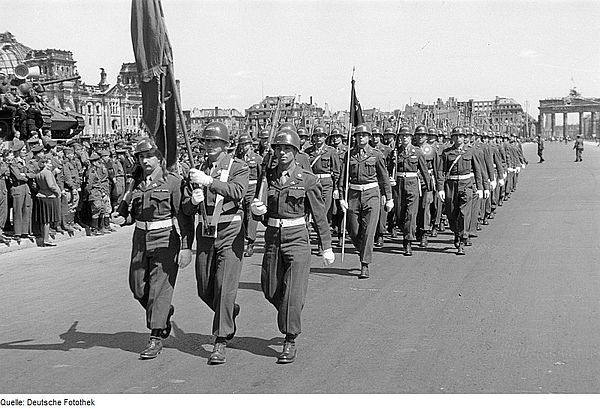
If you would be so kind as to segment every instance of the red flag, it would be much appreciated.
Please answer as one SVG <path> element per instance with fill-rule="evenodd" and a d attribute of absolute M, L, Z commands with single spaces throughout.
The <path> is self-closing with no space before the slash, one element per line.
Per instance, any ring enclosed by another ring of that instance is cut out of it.
<path fill-rule="evenodd" d="M 133 47 L 142 95 L 143 115 L 144 123 L 166 160 L 168 168 L 176 162 L 177 154 L 177 143 L 176 110 L 174 91 L 176 86 L 173 82 L 173 60 L 171 46 L 168 39 L 164 17 L 160 0 L 132 0 L 131 25 L 131 34 Z"/>
<path fill-rule="evenodd" d="M 350 114 L 350 119 L 353 127 L 354 127 L 365 122 L 363 117 L 362 110 L 361 106 L 356 96 L 355 87 L 355 82 L 352 78 L 351 85 L 352 83 L 351 91 Z"/>

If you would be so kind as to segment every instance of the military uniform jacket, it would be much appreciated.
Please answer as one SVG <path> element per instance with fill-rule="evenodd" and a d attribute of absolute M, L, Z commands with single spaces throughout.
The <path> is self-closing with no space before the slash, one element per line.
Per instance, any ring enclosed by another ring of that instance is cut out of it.
<path fill-rule="evenodd" d="M 28 165 L 24 159 L 20 158 L 15 158 L 10 165 L 11 186 L 14 187 L 26 184 L 35 177 L 35 173 L 32 168 Z"/>
<path fill-rule="evenodd" d="M 289 219 L 304 217 L 311 212 L 324 249 L 331 248 L 331 236 L 325 206 L 322 197 L 322 187 L 313 173 L 300 167 L 297 164 L 288 170 L 289 175 L 285 183 L 281 183 L 281 173 L 278 168 L 272 169 L 267 173 L 268 190 L 267 195 L 267 212 L 262 221 L 265 226 L 268 218 Z"/>
<path fill-rule="evenodd" d="M 349 172 L 349 183 L 354 184 L 367 184 L 375 182 L 379 184 L 380 191 L 388 198 L 392 199 L 391 187 L 389 179 L 389 174 L 386 168 L 386 164 L 382 153 L 369 145 L 365 145 L 364 154 L 358 146 L 351 149 L 345 156 L 346 160 L 350 155 Z M 340 188 L 340 198 L 345 194 L 344 188 L 347 175 L 344 166 L 342 181 Z"/>
<path fill-rule="evenodd" d="M 441 165 L 437 175 L 437 183 L 438 191 L 443 190 L 445 182 L 449 176 L 463 176 L 473 173 L 475 183 L 477 190 L 484 190 L 485 187 L 482 175 L 481 166 L 475 156 L 472 148 L 465 146 L 460 148 L 452 146 L 443 150 L 441 157 Z M 458 180 L 467 184 L 471 183 L 473 178 Z"/>
<path fill-rule="evenodd" d="M 2 196 L 6 195 L 7 191 L 7 187 L 6 182 L 9 178 L 10 176 L 10 169 L 8 164 L 1 159 L 0 160 L 0 196 Z M 1 229 L 5 226 L 0 226 L 0 230 Z"/>
<path fill-rule="evenodd" d="M 335 186 L 339 185 L 341 167 L 338 154 L 335 148 L 332 147 L 325 144 L 321 149 L 317 149 L 314 145 L 308 148 L 305 153 L 308 155 L 311 166 L 311 169 L 314 174 L 331 174 L 334 187 Z"/>
<path fill-rule="evenodd" d="M 204 188 L 205 204 L 208 217 L 213 215 L 217 195 L 221 195 L 223 198 L 221 215 L 234 214 L 243 214 L 241 204 L 248 187 L 248 181 L 249 169 L 245 162 L 233 157 L 229 154 L 224 154 L 223 157 L 212 166 L 208 160 L 203 163 L 200 169 L 213 178 L 213 183 L 209 186 Z M 185 215 L 192 216 L 196 214 L 199 210 L 199 205 L 192 204 L 191 199 L 192 188 L 187 184 L 182 201 L 182 210 Z M 227 170 L 231 161 L 232 162 L 227 181 L 223 182 L 219 180 L 222 172 Z"/>
<path fill-rule="evenodd" d="M 180 209 L 181 199 L 181 178 L 176 174 L 169 172 L 164 172 L 159 166 L 152 176 L 152 180 L 140 182 L 133 190 L 131 196 L 127 201 L 129 214 L 132 220 L 149 222 L 173 219 L 177 217 Z M 135 229 L 134 240 L 141 238 L 145 241 L 146 250 L 166 247 L 179 248 L 179 237 L 171 225 L 160 229 L 148 230 Z"/>
<path fill-rule="evenodd" d="M 489 144 L 489 148 L 492 153 L 493 157 L 493 161 L 496 175 L 498 180 L 504 178 L 504 174 L 506 171 L 506 169 L 503 162 L 501 157 L 499 148 L 497 145 L 493 144 Z"/>
<path fill-rule="evenodd" d="M 80 189 L 81 185 L 81 179 L 73 162 L 68 160 L 64 160 L 63 171 L 65 175 L 65 187 L 72 191 Z"/>
<path fill-rule="evenodd" d="M 254 152 L 250 151 L 248 154 L 241 155 L 239 159 L 243 160 L 247 164 L 249 171 L 249 181 L 258 181 L 262 176 L 262 165 L 263 161 L 261 156 Z"/>
<path fill-rule="evenodd" d="M 125 172 L 123 167 L 121 161 L 117 160 L 115 160 L 111 162 L 113 163 L 114 179 L 116 181 L 122 182 L 124 185 L 125 181 Z"/>
<path fill-rule="evenodd" d="M 433 188 L 432 180 L 428 171 L 426 159 L 421 149 L 412 145 L 408 145 L 407 147 L 400 146 L 397 153 L 396 174 L 408 172 L 417 173 L 426 190 L 431 192 Z"/>
<path fill-rule="evenodd" d="M 435 176 L 440 166 L 440 157 L 438 152 L 437 143 L 431 144 L 428 142 L 424 142 L 420 148 L 424 156 L 427 167 L 428 172 L 430 175 L 432 180 L 431 187 L 433 188 L 428 190 L 432 190 L 436 188 L 435 180 Z"/>
<path fill-rule="evenodd" d="M 88 200 L 92 201 L 101 199 L 104 195 L 108 195 L 110 191 L 110 188 L 108 176 L 108 171 L 104 163 L 99 160 L 98 159 L 97 164 L 92 164 L 89 168 L 87 174 L 87 184 L 86 189 L 88 193 Z"/>
<path fill-rule="evenodd" d="M 485 185 L 486 181 L 489 189 L 489 180 L 494 178 L 491 176 L 485 161 L 485 154 L 483 150 L 483 146 L 479 143 L 475 143 L 472 147 L 475 157 L 479 163 L 481 169 L 482 177 Z M 493 171 L 492 174 L 493 175 Z"/>

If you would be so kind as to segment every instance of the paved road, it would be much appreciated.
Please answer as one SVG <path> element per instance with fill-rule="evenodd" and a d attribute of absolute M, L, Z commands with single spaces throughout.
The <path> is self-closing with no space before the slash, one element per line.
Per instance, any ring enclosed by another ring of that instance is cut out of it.
<path fill-rule="evenodd" d="M 0 256 L 0 307 L 4 318 L 0 322 L 0 391 L 7 393 L 478 393 L 600 392 L 600 270 L 598 266 L 600 235 L 600 148 L 587 144 L 583 163 L 575 163 L 571 145 L 547 143 L 545 164 L 536 164 L 535 145 L 525 147 L 530 164 L 520 178 L 518 190 L 462 258 L 454 254 L 450 235 L 439 235 L 425 251 L 416 247 L 414 257 L 402 257 L 400 241 L 389 242 L 375 255 L 371 280 L 357 280 L 358 257 L 352 252 L 343 267 L 337 260 L 334 269 L 319 269 L 319 260 L 314 256 L 297 363 L 284 366 L 274 364 L 283 340 L 277 329 L 275 309 L 265 301 L 259 286 L 260 253 L 245 261 L 238 296 L 242 309 L 238 322 L 238 335 L 227 350 L 227 364 L 213 368 L 205 364 L 211 348 L 211 313 L 195 294 L 193 266 L 180 272 L 175 292 L 174 332 L 158 359 L 140 362 L 137 358 L 147 339 L 143 312 L 128 290 L 127 277 L 131 228 L 98 238 L 85 237 L 66 241 L 56 248 L 32 248 Z"/>

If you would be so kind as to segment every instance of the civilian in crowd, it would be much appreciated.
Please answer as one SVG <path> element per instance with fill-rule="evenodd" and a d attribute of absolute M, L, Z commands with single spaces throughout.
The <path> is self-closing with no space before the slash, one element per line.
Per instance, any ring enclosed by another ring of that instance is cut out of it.
<path fill-rule="evenodd" d="M 56 246 L 55 242 L 50 240 L 49 233 L 51 223 L 56 223 L 61 219 L 60 206 L 61 190 L 58 185 L 54 176 L 53 169 L 53 162 L 50 156 L 46 156 L 40 161 L 41 171 L 35 177 L 36 184 L 38 188 L 36 196 L 37 201 L 35 208 L 35 219 L 40 225 L 42 236 L 42 242 L 44 247 Z"/>

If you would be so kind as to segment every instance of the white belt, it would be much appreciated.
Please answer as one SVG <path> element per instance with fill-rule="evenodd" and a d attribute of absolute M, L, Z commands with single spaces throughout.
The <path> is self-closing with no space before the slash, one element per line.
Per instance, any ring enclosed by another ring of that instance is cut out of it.
<path fill-rule="evenodd" d="M 257 184 L 257 180 L 249 180 L 248 185 L 253 185 Z"/>
<path fill-rule="evenodd" d="M 416 172 L 398 172 L 396 176 L 400 178 L 405 178 L 418 177 L 418 173 Z"/>
<path fill-rule="evenodd" d="M 508 167 L 507 170 L 510 172 L 515 172 L 515 169 L 513 168 Z"/>
<path fill-rule="evenodd" d="M 378 187 L 378 182 L 370 182 L 372 183 L 362 184 L 354 184 L 350 183 L 349 185 L 349 189 L 353 190 L 364 191 Z"/>
<path fill-rule="evenodd" d="M 219 224 L 224 223 L 228 223 L 236 221 L 242 221 L 242 217 L 238 214 L 220 214 L 218 222 Z M 210 225 L 212 222 L 212 216 L 207 216 L 207 221 Z"/>
<path fill-rule="evenodd" d="M 326 178 L 330 178 L 332 177 L 331 174 L 316 174 L 314 175 L 318 177 L 317 178 L 321 179 Z"/>
<path fill-rule="evenodd" d="M 299 217 L 301 218 L 288 219 L 268 218 L 267 224 L 268 226 L 280 228 L 281 227 L 285 228 L 286 227 L 291 227 L 295 226 L 304 225 L 306 224 L 306 219 L 303 217 Z"/>
<path fill-rule="evenodd" d="M 136 227 L 140 229 L 148 231 L 161 229 L 170 227 L 174 225 L 174 223 L 173 219 L 167 219 L 169 220 L 151 221 L 136 221 Z"/>
<path fill-rule="evenodd" d="M 468 173 L 470 174 L 458 175 L 452 175 L 448 176 L 448 180 L 463 180 L 468 179 L 473 177 L 475 175 L 472 173 Z"/>

